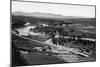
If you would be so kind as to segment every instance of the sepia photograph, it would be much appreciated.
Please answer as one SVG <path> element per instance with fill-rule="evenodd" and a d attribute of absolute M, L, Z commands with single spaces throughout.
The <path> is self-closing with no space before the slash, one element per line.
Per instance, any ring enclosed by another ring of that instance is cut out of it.
<path fill-rule="evenodd" d="M 90 62 L 95 62 L 96 60 L 96 6 L 94 5 L 88 5 L 61 3 L 53 3 L 30 1 L 16 1 L 12 0 L 11 3 L 11 45 L 11 63 L 12 67 L 21 66 L 40 65 L 54 64 L 58 64 L 67 63 L 65 64 L 71 63 Z"/>

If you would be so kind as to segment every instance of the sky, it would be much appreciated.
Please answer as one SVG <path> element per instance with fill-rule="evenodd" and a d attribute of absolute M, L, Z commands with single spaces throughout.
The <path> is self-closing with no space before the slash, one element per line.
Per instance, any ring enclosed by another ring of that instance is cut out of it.
<path fill-rule="evenodd" d="M 85 6 L 75 5 L 71 5 L 57 4 L 43 3 L 29 2 L 24 2 L 16 1 L 12 1 L 12 5 L 11 9 L 12 7 L 12 12 L 20 12 L 31 13 L 35 12 L 48 13 L 60 15 L 67 16 L 75 16 L 80 17 L 91 18 L 95 18 L 95 7 L 93 6 Z"/>

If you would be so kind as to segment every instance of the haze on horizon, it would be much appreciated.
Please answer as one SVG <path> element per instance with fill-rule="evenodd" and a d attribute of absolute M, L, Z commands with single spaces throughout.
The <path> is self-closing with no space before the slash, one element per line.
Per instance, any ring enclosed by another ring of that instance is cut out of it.
<path fill-rule="evenodd" d="M 84 6 L 74 5 L 70 5 L 56 4 L 41 3 L 31 2 L 24 2 L 16 1 L 12 1 L 12 8 L 11 6 L 12 10 L 12 14 L 14 12 L 20 12 L 31 13 L 35 12 L 46 13 L 54 14 L 66 16 L 74 16 L 78 17 L 91 18 L 95 18 L 95 7 L 93 6 Z"/>

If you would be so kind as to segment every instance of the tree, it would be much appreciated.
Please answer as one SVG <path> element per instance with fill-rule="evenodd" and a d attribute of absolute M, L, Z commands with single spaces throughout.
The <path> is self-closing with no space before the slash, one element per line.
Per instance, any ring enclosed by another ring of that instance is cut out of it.
<path fill-rule="evenodd" d="M 24 27 L 24 25 L 26 22 L 20 19 L 12 19 L 12 29 L 19 28 L 20 28 Z"/>

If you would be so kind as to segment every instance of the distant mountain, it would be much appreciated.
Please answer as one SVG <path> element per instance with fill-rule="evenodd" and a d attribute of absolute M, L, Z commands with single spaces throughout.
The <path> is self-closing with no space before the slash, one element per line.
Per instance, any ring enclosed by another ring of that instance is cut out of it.
<path fill-rule="evenodd" d="M 52 18 L 65 19 L 71 19 L 69 18 L 74 19 L 80 19 L 84 17 L 79 17 L 67 16 L 58 15 L 47 13 L 42 13 L 38 12 L 30 13 L 18 12 L 14 12 L 11 14 L 18 16 L 28 16 L 41 18 Z"/>
<path fill-rule="evenodd" d="M 59 22 L 63 23 L 61 22 L 66 23 L 73 23 L 76 24 L 74 23 L 78 24 L 82 24 L 86 26 L 90 25 L 91 27 L 91 25 L 94 26 L 96 25 L 96 18 L 89 18 L 77 17 L 73 16 L 75 17 L 71 16 L 65 16 L 53 14 L 47 13 L 43 13 L 37 12 L 31 13 L 17 12 L 13 12 L 12 15 L 12 19 L 19 19 L 25 21 L 27 20 L 28 22 L 33 23 L 34 22 L 36 24 L 41 22 L 42 23 L 46 23 L 53 24 L 54 22 L 57 23 L 61 23 Z"/>

